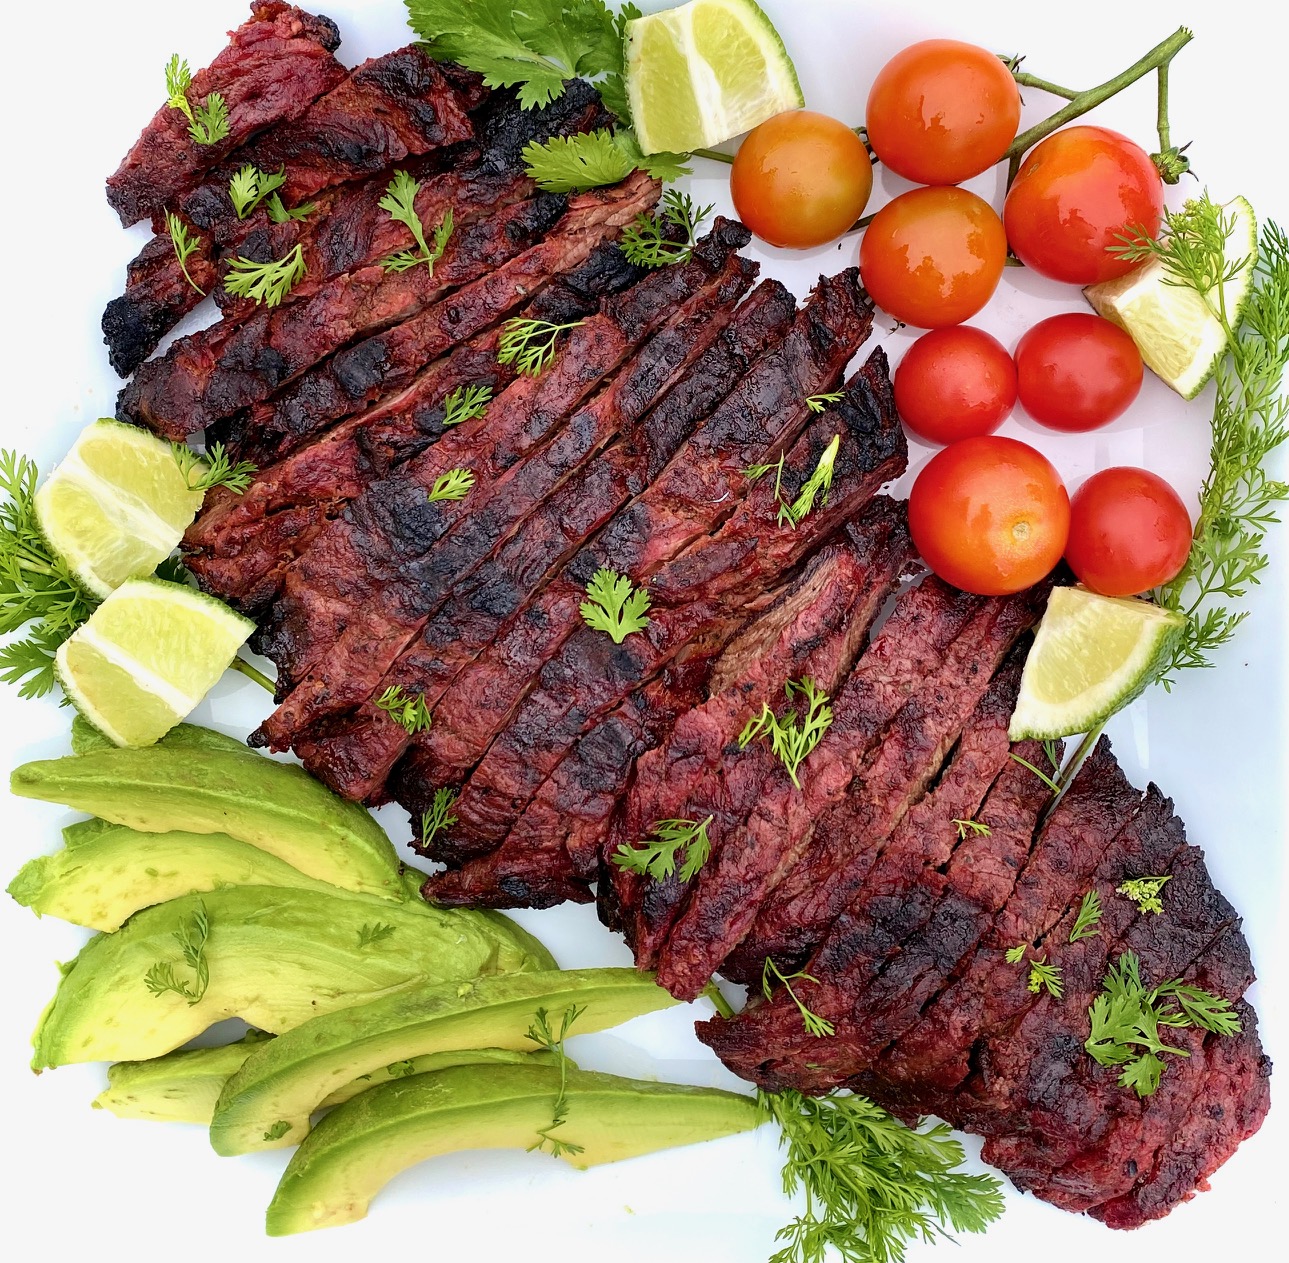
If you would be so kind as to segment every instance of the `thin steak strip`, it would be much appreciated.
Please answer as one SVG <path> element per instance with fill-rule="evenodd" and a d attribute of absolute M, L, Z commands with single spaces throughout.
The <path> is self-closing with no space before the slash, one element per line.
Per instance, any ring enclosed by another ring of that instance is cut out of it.
<path fill-rule="evenodd" d="M 495 328 L 456 348 L 422 373 L 410 387 L 379 408 L 358 415 L 260 471 L 242 495 L 218 491 L 207 496 L 207 504 L 185 536 L 186 563 L 203 587 L 245 610 L 260 610 L 277 593 L 285 566 L 308 546 L 320 528 L 375 480 L 426 449 L 445 433 L 445 400 L 455 389 L 483 385 L 498 393 L 516 379 L 513 367 L 497 362 L 499 331 Z M 524 318 L 567 324 L 594 314 L 602 298 L 630 287 L 644 272 L 627 262 L 615 244 L 605 243 L 581 265 L 544 286 L 522 313 Z"/>
<path fill-rule="evenodd" d="M 677 384 L 642 418 L 625 413 L 622 437 L 599 458 L 535 508 L 520 531 L 461 585 L 389 670 L 377 690 L 395 686 L 420 695 L 435 709 L 454 677 L 497 637 L 499 629 L 533 598 L 552 573 L 664 465 L 702 416 L 718 403 L 718 392 L 730 386 L 731 346 L 748 358 L 784 329 L 792 305 L 778 285 L 761 286 L 735 313 L 730 323 Z M 329 784 L 368 782 L 381 786 L 413 738 L 384 712 L 368 702 L 357 713 L 310 732 L 295 744 L 298 754 Z M 634 407 L 653 405 L 651 398 L 638 401 Z"/>
<path fill-rule="evenodd" d="M 293 579 L 277 608 L 273 642 L 290 647 L 283 659 L 289 673 L 304 664 L 308 674 L 259 735 L 282 742 L 320 714 L 360 704 L 457 581 L 472 572 L 533 508 L 616 431 L 620 410 L 633 395 L 646 401 L 685 368 L 719 332 L 726 317 L 711 318 L 711 307 L 731 309 L 751 281 L 732 249 L 712 246 L 726 258 L 712 277 L 709 262 L 697 259 L 609 301 L 608 312 L 578 327 L 555 367 L 540 378 L 514 383 L 479 427 L 467 422 L 393 477 L 378 484 L 346 511 L 346 530 L 329 529 L 330 543 L 348 547 L 362 539 L 367 579 L 345 576 L 344 616 L 338 619 L 336 603 L 319 618 L 320 592 L 334 589 L 335 549 L 314 547 L 293 568 Z M 467 503 L 433 504 L 424 497 L 457 454 L 464 454 L 480 482 Z M 653 329 L 667 325 L 593 404 L 561 422 Z M 352 600 L 360 583 L 371 587 L 361 606 Z M 550 438 L 523 463 L 516 462 Z M 700 308 L 708 308 L 707 329 Z"/>
<path fill-rule="evenodd" d="M 125 228 L 168 207 L 197 184 L 204 173 L 262 129 L 301 116 L 316 99 L 340 83 L 348 72 L 332 55 L 341 41 L 335 23 L 276 0 L 257 0 L 251 6 L 251 17 L 230 34 L 230 42 L 206 68 L 196 71 L 186 95 L 190 103 L 200 105 L 211 93 L 221 94 L 228 109 L 228 136 L 214 145 L 199 145 L 190 137 L 188 120 L 182 111 L 166 105 L 158 111 L 107 183 L 107 200 Z"/>

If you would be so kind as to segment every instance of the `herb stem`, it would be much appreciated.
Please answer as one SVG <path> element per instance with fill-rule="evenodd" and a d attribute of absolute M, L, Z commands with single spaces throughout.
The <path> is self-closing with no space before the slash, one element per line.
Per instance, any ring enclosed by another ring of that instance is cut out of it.
<path fill-rule="evenodd" d="M 735 1011 L 728 1001 L 720 991 L 715 980 L 710 981 L 702 994 L 711 1001 L 720 1016 L 726 1019 L 733 1019 L 736 1015 Z"/>
<path fill-rule="evenodd" d="M 230 664 L 230 669 L 237 671 L 256 683 L 271 694 L 276 694 L 276 686 L 272 680 L 240 656 L 236 656 Z"/>
<path fill-rule="evenodd" d="M 693 156 L 705 158 L 723 163 L 731 166 L 735 160 L 733 155 L 727 154 L 716 150 L 704 148 L 699 148 L 692 151 Z"/>

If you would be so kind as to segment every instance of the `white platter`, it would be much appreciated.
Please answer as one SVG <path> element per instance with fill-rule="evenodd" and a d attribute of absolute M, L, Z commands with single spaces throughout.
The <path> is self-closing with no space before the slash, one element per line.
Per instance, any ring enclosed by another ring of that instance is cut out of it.
<path fill-rule="evenodd" d="M 538 1154 L 470 1155 L 429 1164 L 397 1179 L 362 1226 L 277 1243 L 262 1237 L 262 1215 L 286 1156 L 217 1159 L 200 1129 L 121 1121 L 87 1107 L 103 1081 L 102 1066 L 74 1067 L 33 1079 L 26 1067 L 29 1034 L 58 977 L 52 961 L 71 958 L 86 935 L 0 900 L 0 955 L 5 983 L 0 1019 L 0 1088 L 4 1125 L 4 1253 L 54 1259 L 320 1259 L 407 1257 L 477 1260 L 758 1263 L 773 1253 L 773 1232 L 796 1212 L 779 1192 L 779 1163 L 771 1130 L 579 1174 Z M 6 5 L 7 67 L 0 91 L 6 157 L 4 303 L 7 406 L 0 441 L 52 467 L 87 420 L 111 413 L 117 386 L 100 340 L 98 317 L 146 235 L 142 226 L 123 234 L 102 198 L 102 183 L 158 104 L 164 62 L 174 50 L 203 66 L 246 12 L 244 1 L 64 0 L 60 5 Z M 1215 197 L 1245 194 L 1262 214 L 1289 220 L 1289 193 L 1279 136 L 1286 16 L 1252 0 L 1182 0 L 1152 9 L 1104 0 L 1059 7 L 1012 0 L 896 0 L 884 6 L 847 0 L 762 0 L 794 56 L 810 106 L 859 124 L 870 80 L 887 57 L 915 39 L 945 35 L 1028 56 L 1033 73 L 1082 88 L 1116 73 L 1183 22 L 1197 31 L 1173 69 L 1172 128 Z M 1271 539 L 1275 562 L 1265 584 L 1247 599 L 1252 618 L 1214 671 L 1185 675 L 1171 695 L 1155 690 L 1110 726 L 1118 755 L 1137 785 L 1154 778 L 1176 801 L 1192 840 L 1205 847 L 1216 882 L 1242 912 L 1262 980 L 1252 994 L 1270 1055 L 1285 1050 L 1289 967 L 1281 910 L 1286 900 L 1286 566 L 1289 538 Z M 1117 1234 L 1008 1190 L 1008 1212 L 986 1237 L 910 1249 L 909 1258 L 998 1263 L 1139 1263 L 1140 1258 L 1284 1257 L 1272 1238 L 1283 1222 L 1285 1110 L 1274 1107 L 1265 1127 L 1214 1177 L 1212 1191 L 1137 1234 Z M 1193 504 L 1206 463 L 1209 395 L 1187 407 L 1151 378 L 1130 414 L 1096 435 L 1055 436 L 1017 415 L 1004 430 L 1045 450 L 1073 488 L 1097 467 L 1139 463 L 1165 475 Z M 591 1068 L 698 1083 L 736 1085 L 692 1035 L 695 1005 L 575 1042 L 574 1056 Z M 1011 345 L 1034 320 L 1082 305 L 1078 293 L 1010 268 L 994 300 L 976 321 Z M 65 753 L 68 711 L 0 691 L 0 766 Z M 566 966 L 629 963 L 627 950 L 583 908 L 520 915 Z M 350 64 L 408 41 L 401 0 L 318 0 L 346 36 L 340 55 Z M 54 848 L 68 813 L 7 797 L 0 800 L 4 880 L 29 856 Z M 753 247 L 764 268 L 803 296 L 815 276 L 855 262 L 856 240 L 804 255 Z M 243 736 L 266 710 L 255 686 L 229 675 L 196 718 Z M 1153 147 L 1154 79 L 1109 102 L 1093 117 Z M 725 168 L 699 161 L 693 191 L 730 214 Z M 1049 113 L 1053 99 L 1026 92 L 1026 121 Z M 907 186 L 880 173 L 873 208 Z M 1000 206 L 1001 174 L 970 185 Z M 402 812 L 381 815 L 397 841 L 407 835 Z M 896 359 L 913 335 L 879 333 Z M 931 453 L 914 447 L 914 472 Z"/>

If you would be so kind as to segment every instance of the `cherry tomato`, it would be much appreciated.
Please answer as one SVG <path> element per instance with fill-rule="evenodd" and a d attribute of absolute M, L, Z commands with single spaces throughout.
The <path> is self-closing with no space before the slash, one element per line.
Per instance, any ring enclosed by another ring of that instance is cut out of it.
<path fill-rule="evenodd" d="M 1083 483 L 1071 500 L 1070 534 L 1064 555 L 1081 583 L 1104 596 L 1132 596 L 1167 582 L 1178 574 L 1187 560 L 1192 540 L 1192 522 L 1183 501 L 1167 482 L 1149 471 L 1131 467 L 1114 467 L 1098 472 Z"/>
<path fill-rule="evenodd" d="M 918 475 L 910 496 L 908 508 L 913 541 L 930 568 L 948 583 L 981 595 L 1007 595 L 1036 583 L 1052 570 L 1065 550 L 1069 527 L 1069 497 L 1057 471 L 1043 455 L 1028 445 L 1009 438 L 990 436 L 965 439 L 937 453 Z"/>
<path fill-rule="evenodd" d="M 901 322 L 924 328 L 937 328 L 958 324 L 976 314 L 989 301 L 1001 277 L 1006 255 L 1006 239 L 1001 221 L 991 207 L 976 195 L 956 187 L 919 188 L 900 195 L 880 210 L 866 229 L 860 245 L 860 270 L 864 283 L 877 305 Z"/>
<path fill-rule="evenodd" d="M 1041 424 L 1057 430 L 1080 432 L 1097 428 L 1119 417 L 1137 397 L 1143 381 L 1142 357 L 1131 337 L 1111 321 L 1090 313 L 1067 313 L 1043 320 L 1023 335 L 1015 351 L 1019 399 L 1030 416 Z"/>
<path fill-rule="evenodd" d="M 1152 238 L 1158 234 L 1164 204 L 1162 179 L 1146 151 L 1122 134 L 1100 127 L 1076 126 L 1056 132 L 1038 144 L 1024 160 L 1004 204 L 1004 221 L 1010 246 L 1024 264 L 1043 276 L 1084 286 L 1124 275 L 1138 265 L 1110 252 L 1109 248 L 1121 244 L 1118 236 L 1143 230 Z"/>
<path fill-rule="evenodd" d="M 839 120 L 813 111 L 798 110 L 774 116 L 751 131 L 739 148 L 731 171 L 731 192 L 739 217 L 753 233 L 772 245 L 805 248 L 827 244 L 851 228 L 864 210 L 872 189 L 872 167 L 865 147 L 854 131 Z"/>
<path fill-rule="evenodd" d="M 1000 160 L 1016 134 L 1021 112 L 1020 94 L 1010 71 L 999 57 L 985 49 L 955 40 L 935 39 L 914 44 L 893 57 L 878 74 L 867 99 L 866 124 L 869 141 L 881 161 L 895 173 L 920 184 L 956 184 L 983 172 Z"/>
<path fill-rule="evenodd" d="M 894 379 L 895 404 L 906 426 L 915 434 L 931 442 L 943 444 L 992 433 L 1011 412 L 1017 397 L 1016 365 L 1002 344 L 982 330 L 964 325 L 926 332 L 909 348 L 897 368 Z"/>

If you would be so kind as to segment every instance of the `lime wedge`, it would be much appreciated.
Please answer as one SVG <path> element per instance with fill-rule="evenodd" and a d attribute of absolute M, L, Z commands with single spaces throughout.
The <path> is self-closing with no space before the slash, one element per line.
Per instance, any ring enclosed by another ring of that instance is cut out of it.
<path fill-rule="evenodd" d="M 1203 297 L 1190 287 L 1171 283 L 1163 264 L 1155 257 L 1125 276 L 1085 288 L 1084 294 L 1097 313 L 1121 326 L 1135 341 L 1147 366 L 1186 400 L 1194 398 L 1213 375 L 1227 347 L 1228 338 L 1222 322 L 1213 314 L 1218 300 L 1214 290 Z M 1245 199 L 1237 198 L 1220 209 L 1232 228 L 1225 246 L 1227 267 L 1235 270 L 1222 286 L 1228 327 L 1237 328 L 1254 282 L 1258 231 L 1253 209 Z"/>
<path fill-rule="evenodd" d="M 1185 624 L 1184 617 L 1140 599 L 1103 597 L 1080 587 L 1063 587 L 1054 589 L 1024 668 L 1018 701 L 1010 723 L 1010 740 L 1049 739 L 1090 731 L 1141 694 L 1163 668 Z"/>
<path fill-rule="evenodd" d="M 255 626 L 219 601 L 181 585 L 155 580 L 129 580 L 112 593 L 56 653 L 56 671 L 65 692 L 82 716 L 119 746 L 152 745 L 192 711 L 220 677 Z"/>
<path fill-rule="evenodd" d="M 748 130 L 776 114 L 805 105 L 796 71 L 773 24 L 753 0 L 692 0 L 688 4 L 629 21 L 626 27 L 627 94 L 637 137 L 644 153 L 683 152 L 712 145 Z"/>
<path fill-rule="evenodd" d="M 67 562 L 78 582 L 94 595 L 104 597 L 128 579 L 149 575 L 174 549 L 201 506 L 204 493 L 191 490 L 170 444 L 136 427 L 110 420 L 100 420 L 87 427 L 35 496 L 36 521 L 53 549 Z"/>

